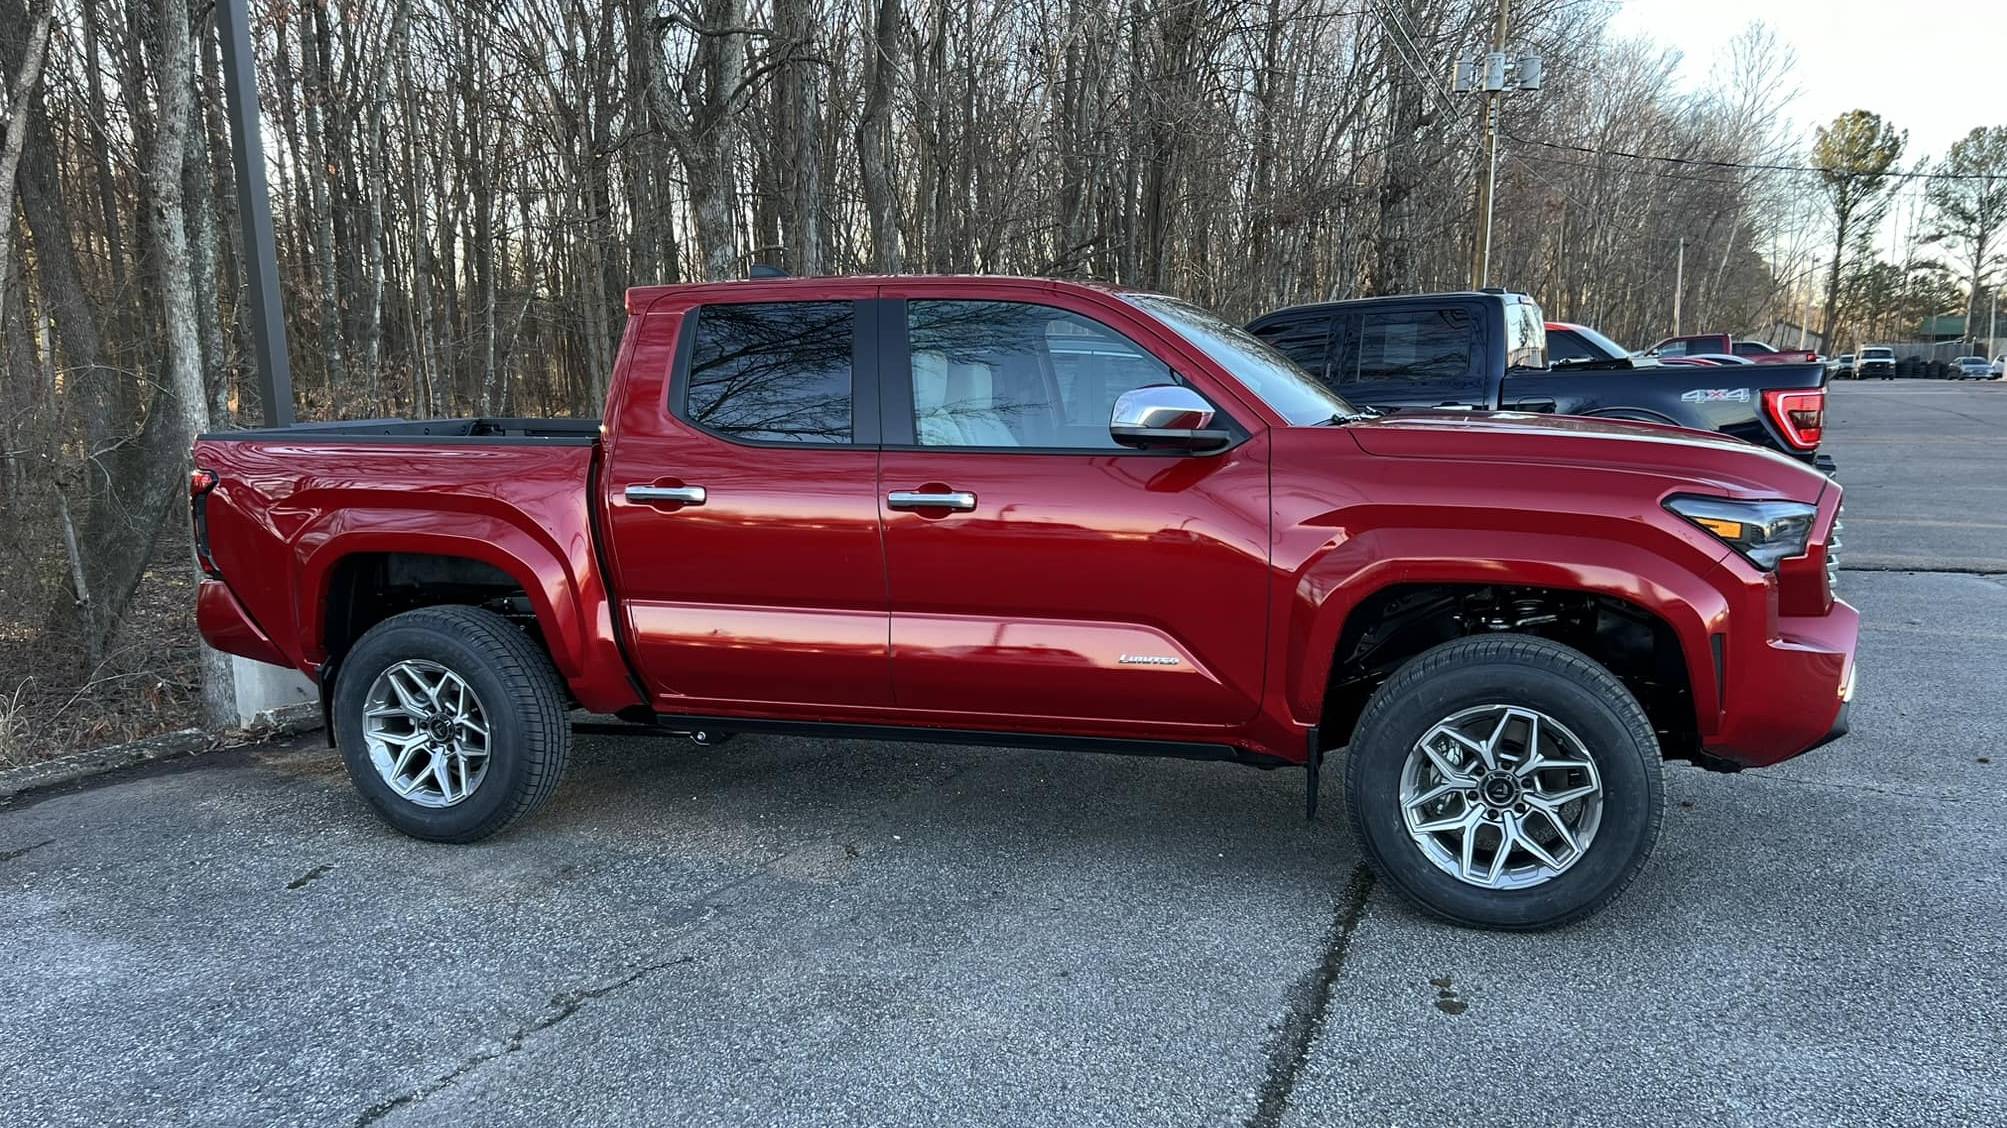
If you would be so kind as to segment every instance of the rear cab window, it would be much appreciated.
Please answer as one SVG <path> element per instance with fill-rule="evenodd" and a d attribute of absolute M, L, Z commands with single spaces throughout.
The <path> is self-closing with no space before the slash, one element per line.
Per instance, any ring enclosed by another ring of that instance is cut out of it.
<path fill-rule="evenodd" d="M 849 444 L 855 440 L 854 385 L 857 316 L 855 303 L 848 301 L 710 304 L 698 308 L 687 367 L 671 388 L 672 412 L 687 422 L 719 436 L 739 442 L 779 444 Z"/>

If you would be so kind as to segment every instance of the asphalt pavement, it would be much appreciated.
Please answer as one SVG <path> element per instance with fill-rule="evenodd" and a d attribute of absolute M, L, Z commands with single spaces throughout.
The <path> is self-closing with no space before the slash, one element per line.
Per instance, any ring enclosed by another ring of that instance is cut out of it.
<path fill-rule="evenodd" d="M 1776 769 L 1725 776 L 1672 766 L 1660 849 L 1635 885 L 1604 914 L 1562 932 L 1515 937 L 1454 929 L 1417 915 L 1364 876 L 1327 777 L 1323 820 L 1302 821 L 1300 773 L 1080 754 L 748 737 L 711 750 L 666 740 L 584 739 L 553 805 L 497 840 L 470 847 L 433 847 L 398 836 L 369 815 L 317 737 L 223 753 L 17 797 L 0 815 L 0 1124 L 903 1124 L 1116 1125 L 2007 1123 L 1999 978 L 2007 944 L 2007 386 L 1898 381 L 1836 387 L 1827 436 L 1849 490 L 1846 596 L 1864 611 L 1861 687 L 1851 736 Z"/>

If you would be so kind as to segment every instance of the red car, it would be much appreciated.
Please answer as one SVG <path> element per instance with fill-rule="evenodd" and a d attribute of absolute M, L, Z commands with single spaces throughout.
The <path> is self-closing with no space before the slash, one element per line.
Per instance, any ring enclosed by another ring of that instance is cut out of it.
<path fill-rule="evenodd" d="M 1454 922 L 1523 930 L 1593 913 L 1633 880 L 1659 832 L 1664 757 L 1730 770 L 1777 763 L 1845 731 L 1858 616 L 1832 594 L 1841 486 L 1793 459 L 1715 435 L 1649 424 L 1469 412 L 1361 413 L 1241 329 L 1171 298 L 1051 281 L 916 277 L 760 281 L 635 289 L 603 421 L 462 420 L 336 424 L 206 435 L 196 443 L 192 510 L 202 568 L 198 620 L 212 645 L 314 676 L 354 783 L 385 820 L 416 837 L 460 843 L 486 837 L 547 800 L 564 769 L 576 708 L 661 733 L 773 732 L 1129 752 L 1306 767 L 1313 810 L 1319 763 L 1344 748 L 1344 792 L 1365 856 L 1395 889 Z"/>

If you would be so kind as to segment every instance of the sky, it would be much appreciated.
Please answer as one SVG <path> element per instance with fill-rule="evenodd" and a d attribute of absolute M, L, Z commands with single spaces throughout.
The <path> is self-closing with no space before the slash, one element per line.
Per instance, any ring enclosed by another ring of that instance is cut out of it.
<path fill-rule="evenodd" d="M 1853 0 L 1622 0 L 1609 29 L 1618 36 L 1646 36 L 1683 53 L 1678 78 L 1691 89 L 1701 86 L 1714 64 L 1727 62 L 1727 44 L 1754 20 L 1768 24 L 1797 55 L 1792 80 L 1799 94 L 1785 111 L 1802 158 L 1814 139 L 1814 128 L 1853 108 L 1867 109 L 1909 132 L 1902 165 L 1914 166 L 1921 158 L 1940 159 L 1950 144 L 1977 126 L 2007 125 L 2007 0 L 1906 0 L 1900 3 Z M 1901 258 L 1914 245 L 1927 185 L 1921 180 L 1901 184 L 1876 236 L 1880 248 L 1891 259 Z"/>
<path fill-rule="evenodd" d="M 1624 0 L 1610 28 L 1619 35 L 1645 35 L 1684 52 L 1681 78 L 1690 85 L 1704 81 L 1710 66 L 1725 56 L 1727 43 L 1754 19 L 1768 23 L 1798 54 L 1794 76 L 1801 93 L 1788 112 L 1808 146 L 1813 127 L 1855 107 L 1872 110 L 1910 133 L 1905 163 L 1919 156 L 1940 157 L 1949 144 L 1979 125 L 2007 125 L 2007 0 L 1909 0 L 1899 3 L 1852 0 Z"/>

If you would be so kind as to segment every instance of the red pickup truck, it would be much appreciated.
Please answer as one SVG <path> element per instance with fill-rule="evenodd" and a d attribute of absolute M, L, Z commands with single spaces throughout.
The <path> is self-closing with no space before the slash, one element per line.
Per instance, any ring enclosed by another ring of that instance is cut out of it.
<path fill-rule="evenodd" d="M 355 784 L 385 820 L 416 837 L 460 843 L 488 836 L 549 798 L 568 753 L 575 709 L 677 734 L 775 732 L 1145 753 L 1307 767 L 1311 806 L 1325 753 L 1344 748 L 1344 792 L 1365 856 L 1394 889 L 1462 924 L 1529 929 L 1586 916 L 1628 885 L 1658 836 L 1664 757 L 1725 769 L 1774 764 L 1844 732 L 1858 616 L 1832 594 L 1841 486 L 1793 459 L 1710 434 L 1650 424 L 1479 412 L 1362 413 L 1240 328 L 1169 297 L 1041 280 L 910 277 L 760 281 L 635 289 L 603 421 L 465 420 L 349 423 L 206 435 L 196 443 L 192 495 L 203 635 L 218 648 L 313 676 Z"/>

